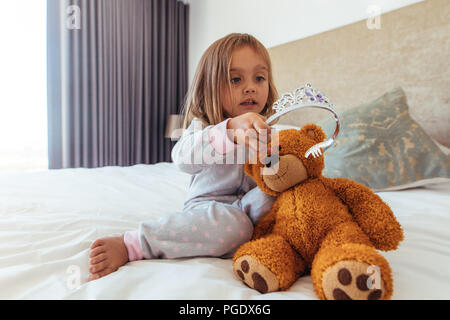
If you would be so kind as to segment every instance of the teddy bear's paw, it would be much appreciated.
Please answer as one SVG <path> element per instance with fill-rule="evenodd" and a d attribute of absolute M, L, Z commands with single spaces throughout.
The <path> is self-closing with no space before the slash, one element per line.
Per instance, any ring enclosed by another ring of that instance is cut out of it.
<path fill-rule="evenodd" d="M 256 259 L 249 255 L 245 255 L 235 260 L 233 267 L 234 272 L 237 276 L 240 279 L 248 286 L 262 293 L 266 293 L 271 292 L 278 291 L 279 287 L 279 282 L 277 278 L 274 273 L 273 273 L 262 264 L 259 263 Z"/>
<path fill-rule="evenodd" d="M 384 283 L 381 277 L 380 270 L 376 266 L 372 266 L 366 263 L 355 261 L 340 261 L 328 269 L 324 272 L 322 285 L 326 299 L 331 300 L 376 300 L 383 299 L 385 291 Z"/>

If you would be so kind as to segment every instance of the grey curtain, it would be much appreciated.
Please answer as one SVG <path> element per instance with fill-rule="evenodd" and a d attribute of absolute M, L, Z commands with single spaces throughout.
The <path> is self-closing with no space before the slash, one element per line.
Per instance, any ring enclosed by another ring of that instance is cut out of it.
<path fill-rule="evenodd" d="M 187 88 L 188 16 L 190 7 L 179 0 L 47 0 L 48 32 L 48 130 L 49 168 L 97 167 L 114 165 L 127 166 L 142 163 L 150 164 L 163 161 L 171 161 L 170 152 L 174 142 L 164 137 L 165 125 L 170 114 L 179 113 Z"/>

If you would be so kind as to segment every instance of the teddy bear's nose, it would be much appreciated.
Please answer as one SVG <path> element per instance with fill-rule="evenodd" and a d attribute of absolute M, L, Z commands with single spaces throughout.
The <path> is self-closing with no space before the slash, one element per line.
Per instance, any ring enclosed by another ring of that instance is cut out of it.
<path fill-rule="evenodd" d="M 276 165 L 278 163 L 279 159 L 279 157 L 277 156 L 269 156 L 267 157 L 266 157 L 264 162 L 266 167 L 269 168 L 273 165 Z"/>

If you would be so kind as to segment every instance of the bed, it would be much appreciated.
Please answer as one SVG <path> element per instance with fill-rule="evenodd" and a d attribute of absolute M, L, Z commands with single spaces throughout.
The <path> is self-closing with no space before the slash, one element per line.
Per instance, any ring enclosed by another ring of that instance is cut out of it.
<path fill-rule="evenodd" d="M 88 282 L 88 255 L 90 243 L 97 238 L 113 234 L 119 234 L 137 227 L 139 221 L 159 217 L 182 207 L 189 180 L 189 175 L 176 170 L 172 163 L 159 163 L 154 165 L 137 165 L 129 167 L 106 167 L 94 169 L 63 169 L 45 172 L 5 175 L 0 178 L 0 299 L 279 299 L 316 299 L 310 276 L 301 277 L 290 290 L 262 295 L 246 286 L 233 275 L 231 259 L 203 258 L 168 260 L 145 260 L 128 263 L 116 272 L 93 282 Z M 450 182 L 399 191 L 378 193 L 391 207 L 405 231 L 405 239 L 397 251 L 383 253 L 391 265 L 395 279 L 393 299 L 450 299 L 450 274 L 447 269 L 450 264 Z"/>
<path fill-rule="evenodd" d="M 151 165 L 142 164 L 128 167 L 115 167 L 63 169 L 29 173 L 1 174 L 0 182 L 0 299 L 250 299 L 301 299 L 316 300 L 310 276 L 301 277 L 288 291 L 262 294 L 247 287 L 233 275 L 231 259 L 208 258 L 145 260 L 128 263 L 112 274 L 95 281 L 88 282 L 89 247 L 95 239 L 136 229 L 140 221 L 154 219 L 182 208 L 190 178 L 188 174 L 178 171 L 171 162 L 164 162 Z M 449 27 L 448 17 L 450 5 L 444 0 L 422 2 L 382 15 L 382 28 L 371 33 L 363 21 L 331 31 L 270 49 L 275 71 L 275 79 L 280 93 L 294 89 L 297 85 L 309 82 L 326 92 L 333 100 L 340 114 L 395 87 L 402 87 L 407 98 L 411 114 L 429 138 L 424 137 L 442 152 L 433 172 L 425 168 L 425 173 L 434 175 L 428 179 L 417 178 L 416 173 L 403 175 L 412 178 L 406 185 L 376 188 L 377 193 L 391 208 L 404 229 L 405 239 L 396 251 L 382 253 L 390 263 L 394 278 L 394 291 L 392 299 L 450 299 L 450 177 L 448 171 L 439 171 L 449 160 L 450 134 L 449 68 L 441 65 L 448 65 Z M 392 70 L 388 75 L 370 68 L 363 74 L 356 68 L 380 56 L 377 67 Z M 292 118 L 283 125 L 301 125 L 302 121 L 319 121 L 321 117 L 312 113 L 310 118 Z M 320 50 L 320 43 L 327 43 L 330 50 Z M 354 43 L 358 46 L 338 46 L 341 42 Z M 299 52 L 306 52 L 302 59 L 298 59 Z M 359 89 L 346 91 L 347 86 Z M 329 55 L 339 49 L 339 55 Z M 409 61 L 402 66 L 399 61 Z M 415 58 L 408 60 L 406 54 Z"/>

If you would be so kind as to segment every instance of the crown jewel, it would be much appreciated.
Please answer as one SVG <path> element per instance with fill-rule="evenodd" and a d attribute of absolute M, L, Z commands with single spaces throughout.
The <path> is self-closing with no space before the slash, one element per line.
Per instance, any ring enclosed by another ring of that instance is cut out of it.
<path fill-rule="evenodd" d="M 309 107 L 325 109 L 333 113 L 336 123 L 336 128 L 332 137 L 311 147 L 305 154 L 306 158 L 312 154 L 314 158 L 320 156 L 322 153 L 321 147 L 324 151 L 331 146 L 335 141 L 339 132 L 340 124 L 338 116 L 334 109 L 334 106 L 326 96 L 317 89 L 312 87 L 309 83 L 298 88 L 291 92 L 285 93 L 274 103 L 272 107 L 275 111 L 273 115 L 267 119 L 266 123 L 270 124 L 274 120 L 287 113 L 302 108 Z"/>
<path fill-rule="evenodd" d="M 332 108 L 334 107 L 328 98 L 321 92 L 318 89 L 314 88 L 309 83 L 296 89 L 292 92 L 285 93 L 274 103 L 272 107 L 276 113 L 271 117 L 271 121 L 267 121 L 269 124 L 273 119 L 277 118 L 283 114 L 289 112 L 291 107 L 296 106 L 322 106 L 327 108 Z"/>

